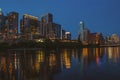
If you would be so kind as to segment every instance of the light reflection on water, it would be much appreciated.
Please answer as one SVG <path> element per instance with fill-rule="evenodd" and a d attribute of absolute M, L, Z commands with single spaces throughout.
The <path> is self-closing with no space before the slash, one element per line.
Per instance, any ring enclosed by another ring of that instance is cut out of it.
<path fill-rule="evenodd" d="M 119 65 L 120 67 L 120 47 L 108 47 L 106 48 L 92 48 L 74 49 L 57 49 L 47 50 L 43 49 L 39 50 L 10 50 L 3 52 L 0 53 L 0 80 L 105 80 L 119 78 L 120 70 Z"/>

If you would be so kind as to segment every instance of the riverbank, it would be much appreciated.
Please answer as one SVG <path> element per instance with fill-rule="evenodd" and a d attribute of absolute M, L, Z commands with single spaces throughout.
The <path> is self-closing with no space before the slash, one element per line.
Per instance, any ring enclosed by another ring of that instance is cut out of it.
<path fill-rule="evenodd" d="M 88 44 L 84 45 L 80 42 L 76 40 L 77 41 L 73 41 L 71 40 L 67 41 L 61 40 L 63 41 L 57 40 L 51 40 L 48 39 L 44 40 L 44 42 L 40 42 L 33 40 L 23 40 L 15 41 L 17 40 L 13 41 L 5 42 L 0 42 L 0 52 L 1 50 L 16 49 L 33 49 L 31 48 L 35 49 L 39 49 L 42 48 L 46 49 L 59 48 L 93 48 L 96 47 L 94 48 L 99 47 L 113 47 L 120 46 L 120 45 L 116 44 L 112 45 L 106 45 L 92 44 Z"/>
<path fill-rule="evenodd" d="M 77 48 L 92 47 L 99 47 L 99 45 L 92 44 L 86 45 L 84 45 L 80 42 L 76 41 L 72 42 L 74 41 L 65 42 L 61 42 L 57 40 L 53 41 L 49 40 L 45 40 L 44 42 L 38 42 L 31 40 L 22 40 L 24 41 L 20 41 L 8 42 L 0 42 L 0 50 L 13 49 L 17 49 L 21 48 L 19 49 L 24 48 L 22 49 L 29 48 L 44 48 L 48 49 L 49 47 L 49 49 L 54 48 Z"/>

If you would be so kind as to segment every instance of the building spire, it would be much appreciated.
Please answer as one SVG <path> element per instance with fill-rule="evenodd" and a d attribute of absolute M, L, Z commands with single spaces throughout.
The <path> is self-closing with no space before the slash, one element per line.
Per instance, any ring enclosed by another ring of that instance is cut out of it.
<path fill-rule="evenodd" d="M 0 7 L 0 15 L 2 15 L 2 9 Z"/>

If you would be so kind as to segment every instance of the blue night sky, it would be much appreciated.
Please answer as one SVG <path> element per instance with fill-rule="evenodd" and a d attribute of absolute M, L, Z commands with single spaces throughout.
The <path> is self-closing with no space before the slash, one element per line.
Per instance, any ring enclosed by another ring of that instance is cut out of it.
<path fill-rule="evenodd" d="M 6 14 L 7 13 L 13 11 L 19 12 L 19 19 L 23 17 L 21 16 L 25 13 L 35 16 L 40 17 L 46 13 L 51 13 L 53 14 L 54 22 L 60 24 L 61 24 L 62 28 L 66 30 L 66 31 L 70 31 L 72 33 L 72 37 L 75 39 L 76 39 L 78 34 L 78 29 L 79 23 L 82 19 L 85 23 L 85 27 L 89 29 L 92 32 L 102 32 L 104 35 L 105 36 L 109 34 L 115 33 L 119 35 L 120 35 L 119 31 L 120 23 L 120 0 L 0 0 L 0 7 L 1 7 L 4 14 L 5 16 Z"/>

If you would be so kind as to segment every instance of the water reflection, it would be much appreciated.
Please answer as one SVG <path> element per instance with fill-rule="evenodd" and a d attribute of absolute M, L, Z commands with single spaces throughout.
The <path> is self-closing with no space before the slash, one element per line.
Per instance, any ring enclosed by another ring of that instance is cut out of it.
<path fill-rule="evenodd" d="M 107 62 L 108 63 L 114 63 L 119 64 L 120 60 L 119 57 L 120 52 L 120 48 L 118 47 L 108 47 L 106 48 L 92 48 L 74 49 L 58 49 L 58 48 L 50 50 L 40 49 L 42 50 L 10 50 L 3 52 L 0 53 L 0 80 L 81 80 L 79 79 L 85 80 L 89 80 L 86 78 L 90 75 L 94 74 L 89 71 L 93 71 L 96 70 L 97 67 L 102 68 L 100 67 L 104 68 Z M 115 64 L 111 64 L 108 66 L 110 66 Z M 95 67 L 93 68 L 91 67 Z M 90 69 L 92 68 L 92 70 Z M 99 70 L 98 68 L 97 70 Z M 105 71 L 104 69 L 103 71 Z M 93 77 L 94 79 L 94 76 Z"/>
<path fill-rule="evenodd" d="M 64 49 L 63 51 L 62 49 L 61 58 L 62 56 L 61 60 L 62 58 L 61 62 L 62 61 L 64 66 L 65 66 L 66 69 L 70 69 L 71 67 L 71 61 L 70 63 L 71 58 L 70 60 L 72 53 L 71 55 L 71 50 L 67 49 Z"/>
<path fill-rule="evenodd" d="M 104 50 L 106 50 L 106 54 L 110 62 L 112 62 L 117 63 L 119 60 L 120 54 L 119 56 L 120 51 L 120 47 L 109 47 Z"/>

